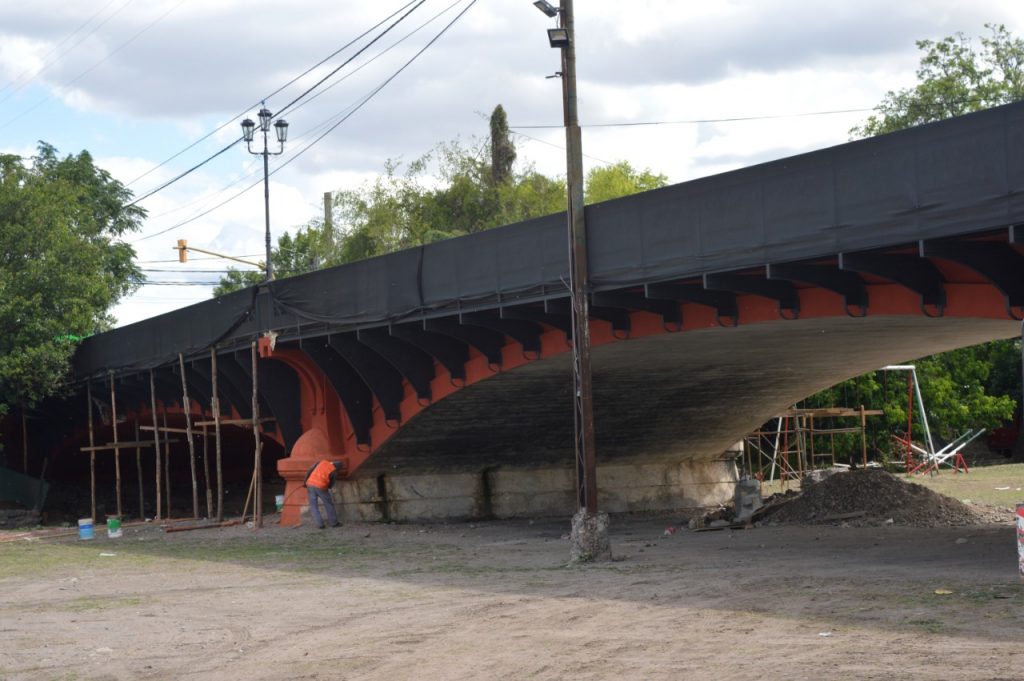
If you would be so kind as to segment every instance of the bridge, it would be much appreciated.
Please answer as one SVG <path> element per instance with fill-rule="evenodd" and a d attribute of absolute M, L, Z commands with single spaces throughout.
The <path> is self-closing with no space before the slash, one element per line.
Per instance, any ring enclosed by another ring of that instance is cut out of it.
<path fill-rule="evenodd" d="M 684 505 L 721 495 L 722 453 L 734 442 L 785 407 L 821 388 L 893 362 L 1016 335 L 1024 312 L 1024 102 L 788 158 L 586 207 L 590 259 L 595 413 L 602 504 L 607 511 Z M 214 380 L 225 414 L 240 420 L 253 416 L 253 370 L 257 375 L 256 408 L 263 417 L 264 458 L 287 482 L 286 524 L 299 521 L 301 479 L 312 460 L 326 455 L 345 461 L 344 501 L 363 517 L 387 517 L 400 495 L 410 516 L 444 504 L 453 516 L 570 509 L 574 498 L 566 218 L 559 214 L 269 283 L 94 336 L 81 343 L 74 362 L 78 391 L 49 420 L 55 450 L 76 451 L 84 440 L 86 387 L 95 399 L 110 402 L 109 380 L 114 379 L 120 413 L 146 425 L 156 404 L 181 426 L 182 365 L 194 417 L 210 420 Z"/>

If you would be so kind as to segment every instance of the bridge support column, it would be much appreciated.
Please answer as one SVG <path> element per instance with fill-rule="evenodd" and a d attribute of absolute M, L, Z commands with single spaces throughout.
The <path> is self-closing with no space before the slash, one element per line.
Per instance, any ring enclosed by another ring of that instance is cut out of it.
<path fill-rule="evenodd" d="M 326 377 L 313 360 L 300 350 L 291 348 L 274 348 L 267 338 L 260 338 L 260 357 L 282 361 L 296 373 L 300 383 L 301 421 L 303 433 L 296 441 L 287 457 L 277 462 L 278 473 L 286 480 L 284 505 L 280 522 L 282 526 L 300 525 L 302 512 L 309 504 L 303 484 L 307 470 L 321 459 L 343 462 L 348 473 L 349 463 L 346 457 L 343 419 L 340 399 L 329 385 Z"/>
<path fill-rule="evenodd" d="M 308 469 L 321 459 L 329 459 L 333 460 L 338 458 L 333 452 L 326 435 L 319 428 L 313 428 L 305 432 L 296 442 L 289 457 L 278 461 L 278 473 L 286 480 L 285 499 L 280 522 L 281 526 L 295 526 L 300 524 L 302 511 L 308 506 L 308 498 L 303 484 Z"/>

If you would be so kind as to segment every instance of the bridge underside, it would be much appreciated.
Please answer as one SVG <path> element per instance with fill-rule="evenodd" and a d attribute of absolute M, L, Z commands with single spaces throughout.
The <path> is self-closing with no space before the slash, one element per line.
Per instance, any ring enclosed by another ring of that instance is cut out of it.
<path fill-rule="evenodd" d="M 598 464 L 623 467 L 712 461 L 744 434 L 809 393 L 880 366 L 1017 334 L 1024 306 L 1024 102 L 587 207 Z M 117 392 L 118 412 L 143 425 L 155 422 L 153 410 L 167 416 L 172 429 L 184 426 L 183 386 L 189 390 L 191 415 L 210 421 L 215 395 L 226 413 L 245 428 L 255 415 L 271 418 L 261 429 L 268 446 L 262 463 L 287 479 L 289 499 L 300 498 L 302 478 L 311 461 L 327 456 L 345 461 L 349 479 L 377 481 L 363 497 L 384 496 L 383 474 L 476 474 L 500 468 L 572 469 L 566 216 L 555 215 L 283 280 L 242 291 L 87 339 L 75 355 L 78 394 L 36 420 L 36 434 L 75 456 L 85 439 L 86 393 L 110 412 Z M 286 520 L 298 520 L 297 510 L 286 505 Z"/>
<path fill-rule="evenodd" d="M 780 411 L 812 393 L 846 379 L 889 364 L 1018 334 L 1019 323 L 1009 320 L 877 316 L 865 318 L 836 317 L 671 333 L 604 345 L 594 349 L 594 397 L 599 462 L 633 464 L 718 459 L 727 447 Z M 546 361 L 530 363 L 455 392 L 403 427 L 364 464 L 364 473 L 475 470 L 496 466 L 567 466 L 573 461 L 570 360 L 567 353 Z"/>

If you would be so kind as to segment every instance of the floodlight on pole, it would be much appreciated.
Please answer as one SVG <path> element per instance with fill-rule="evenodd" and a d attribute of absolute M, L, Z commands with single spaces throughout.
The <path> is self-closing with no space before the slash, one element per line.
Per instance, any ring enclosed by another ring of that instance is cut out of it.
<path fill-rule="evenodd" d="M 241 124 L 243 139 L 246 143 L 249 153 L 263 156 L 264 175 L 265 221 L 265 237 L 266 259 L 265 265 L 266 281 L 273 281 L 273 275 L 269 204 L 269 156 L 283 154 L 284 144 L 287 139 L 288 122 L 279 118 L 273 125 L 276 137 L 280 147 L 278 151 L 273 152 L 268 149 L 268 135 L 274 115 L 264 105 L 258 112 L 259 127 L 263 136 L 263 150 L 252 151 L 251 144 L 255 135 L 256 123 L 250 118 L 244 119 Z"/>
<path fill-rule="evenodd" d="M 552 28 L 547 30 L 550 47 L 561 49 L 569 46 L 571 38 L 567 29 L 565 28 Z"/>
<path fill-rule="evenodd" d="M 546 0 L 537 0 L 532 4 L 546 15 L 551 18 L 558 16 L 558 10 Z"/>

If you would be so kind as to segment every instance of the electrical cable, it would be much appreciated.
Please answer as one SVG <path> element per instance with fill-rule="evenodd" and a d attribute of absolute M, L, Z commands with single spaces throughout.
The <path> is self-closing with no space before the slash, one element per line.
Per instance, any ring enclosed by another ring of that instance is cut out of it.
<path fill-rule="evenodd" d="M 136 40 L 144 33 L 160 22 L 183 4 L 187 0 L 179 0 L 179 2 L 154 20 L 138 31 L 130 38 L 120 44 L 103 58 L 80 73 L 76 77 L 60 86 L 62 88 L 66 88 L 72 85 L 107 61 Z M 48 95 L 38 102 L 13 118 L 0 125 L 1 130 L 38 108 L 48 100 L 50 96 Z"/>
<path fill-rule="evenodd" d="M 462 0 L 455 0 L 455 1 L 413 30 L 386 48 L 370 59 L 356 67 L 334 82 L 295 106 L 292 110 L 293 112 L 300 109 L 315 100 L 374 62 L 439 18 L 448 12 L 454 7 L 464 1 Z"/>
<path fill-rule="evenodd" d="M 357 42 L 411 5 L 418 0 L 412 0 L 373 26 L 297 76 L 264 97 L 259 101 L 264 101 L 271 98 L 307 75 Z M 183 149 L 129 182 L 125 186 L 130 186 L 211 137 L 232 123 L 259 103 L 258 101 L 232 117 L 215 129 L 192 143 Z"/>
<path fill-rule="evenodd" d="M 15 84 L 29 73 L 28 68 L 1 88 L 0 93 L 13 87 L 13 91 L 0 100 L 0 105 L 55 64 L 62 58 L 112 19 L 134 1 L 128 0 L 119 8 L 108 17 L 60 54 L 52 62 L 46 63 L 52 54 L 60 50 L 61 46 L 90 24 L 95 19 L 109 8 L 117 0 L 111 0 L 69 34 L 62 39 L 42 57 L 43 66 L 20 85 Z"/>
<path fill-rule="evenodd" d="M 373 90 L 353 109 L 305 147 L 297 152 L 287 160 L 280 164 L 273 172 L 277 172 L 293 162 L 358 111 L 385 87 L 389 84 L 448 31 L 470 9 L 479 1 L 471 0 L 467 6 L 433 38 L 394 73 L 379 86 Z"/>
<path fill-rule="evenodd" d="M 403 21 L 414 11 L 427 0 L 419 0 L 417 4 L 409 10 L 386 29 L 325 77 L 316 83 L 313 87 L 308 89 L 298 97 L 294 99 L 271 118 L 278 118 L 291 106 L 306 96 L 326 80 L 357 57 Z M 243 138 L 239 137 L 211 156 L 171 179 L 130 202 L 125 207 L 135 205 L 173 184 L 205 165 L 227 151 Z"/>
<path fill-rule="evenodd" d="M 510 128 L 509 131 L 518 136 L 523 137 L 538 143 L 543 144 L 565 151 L 565 147 L 561 145 L 543 140 L 526 134 L 521 132 L 517 132 Z M 595 161 L 610 166 L 614 165 L 614 163 L 584 153 L 582 156 Z"/>
<path fill-rule="evenodd" d="M 243 137 L 238 137 L 227 145 L 209 157 L 176 176 L 139 197 L 124 205 L 125 208 L 135 205 L 173 184 L 215 159 L 232 148 Z"/>
<path fill-rule="evenodd" d="M 579 127 L 586 128 L 631 127 L 666 125 L 679 125 L 717 123 L 737 122 L 782 119 L 853 113 L 861 113 L 873 111 L 873 108 L 857 108 L 851 109 L 796 113 L 792 114 L 782 114 L 711 119 L 700 119 L 665 121 L 617 122 L 607 123 L 585 124 Z M 564 128 L 563 124 L 556 125 L 510 125 L 509 130 L 538 129 L 549 129 Z"/>
<path fill-rule="evenodd" d="M 349 118 L 399 75 L 453 26 L 479 0 L 471 0 L 471 2 L 419 51 L 381 84 L 372 90 L 354 105 L 348 107 L 348 112 L 325 131 L 306 146 L 294 153 L 291 157 L 268 174 L 275 174 L 307 151 Z M 159 236 L 197 220 L 205 216 L 241 196 L 263 182 L 261 178 L 230 197 L 206 210 L 192 217 L 153 233 L 128 242 L 133 244 Z M 225 149 L 217 154 L 223 153 Z"/>
<path fill-rule="evenodd" d="M 281 116 L 294 106 L 298 102 L 306 97 L 317 88 L 382 38 L 420 7 L 427 0 L 418 0 L 417 4 L 409 10 L 384 31 L 359 50 L 352 56 L 315 83 L 297 97 L 283 107 L 272 116 L 275 118 Z"/>

